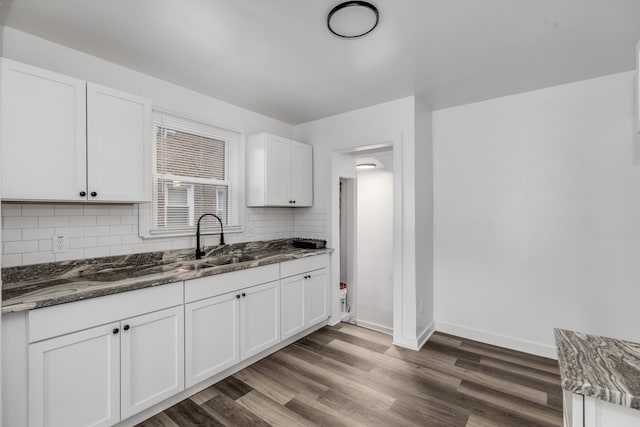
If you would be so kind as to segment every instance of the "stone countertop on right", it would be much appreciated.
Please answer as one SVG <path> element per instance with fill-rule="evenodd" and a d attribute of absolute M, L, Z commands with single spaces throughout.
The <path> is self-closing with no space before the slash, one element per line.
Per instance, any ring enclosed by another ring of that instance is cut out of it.
<path fill-rule="evenodd" d="M 569 330 L 555 329 L 554 331 L 560 369 L 562 388 L 573 393 L 598 399 L 634 409 L 640 410 L 640 343 L 633 342 L 599 336 L 585 334 Z"/>

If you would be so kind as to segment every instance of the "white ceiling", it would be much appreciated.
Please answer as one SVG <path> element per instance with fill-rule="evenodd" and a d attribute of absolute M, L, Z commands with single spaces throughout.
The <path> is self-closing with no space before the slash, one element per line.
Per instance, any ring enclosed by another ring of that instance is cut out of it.
<path fill-rule="evenodd" d="M 363 39 L 345 40 L 331 35 L 326 29 L 326 16 L 337 0 L 0 0 L 0 23 L 33 34 L 290 123 L 295 124 L 414 94 L 436 109 L 628 70 L 635 68 L 635 44 L 640 38 L 640 0 L 372 0 L 381 11 L 380 27 Z"/>

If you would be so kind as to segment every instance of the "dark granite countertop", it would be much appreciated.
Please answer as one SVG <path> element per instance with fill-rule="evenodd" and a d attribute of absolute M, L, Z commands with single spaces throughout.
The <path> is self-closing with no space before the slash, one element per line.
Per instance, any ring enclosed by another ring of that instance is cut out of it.
<path fill-rule="evenodd" d="M 567 330 L 554 329 L 563 389 L 578 394 L 591 397 L 634 409 L 640 409 L 640 343 L 584 334 Z"/>
<path fill-rule="evenodd" d="M 219 274 L 333 252 L 333 249 L 300 249 L 292 246 L 293 239 L 242 243 L 207 249 L 207 256 L 197 262 L 194 258 L 195 249 L 190 249 L 68 261 L 7 268 L 2 270 L 2 313 L 29 310 L 180 281 Z"/>

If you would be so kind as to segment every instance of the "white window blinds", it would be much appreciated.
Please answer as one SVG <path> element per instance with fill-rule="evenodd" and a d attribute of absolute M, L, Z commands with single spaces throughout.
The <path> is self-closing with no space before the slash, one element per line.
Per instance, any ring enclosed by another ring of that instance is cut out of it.
<path fill-rule="evenodd" d="M 219 216 L 225 226 L 238 226 L 239 194 L 238 194 L 240 167 L 240 139 L 237 133 L 216 128 L 212 126 L 156 111 L 153 115 L 153 183 L 152 234 L 168 234 L 194 232 L 197 220 L 203 213 L 213 213 Z M 208 216 L 201 224 L 204 229 L 210 228 L 217 231 L 218 227 L 216 219 L 210 220 Z"/>

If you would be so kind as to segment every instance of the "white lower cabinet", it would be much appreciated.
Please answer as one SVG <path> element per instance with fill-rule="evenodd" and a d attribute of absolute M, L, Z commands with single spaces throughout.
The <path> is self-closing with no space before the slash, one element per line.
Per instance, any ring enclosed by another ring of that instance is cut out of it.
<path fill-rule="evenodd" d="M 183 390 L 184 382 L 184 306 L 179 306 L 121 321 L 121 415 L 123 419 L 141 411 Z"/>
<path fill-rule="evenodd" d="M 640 411 L 627 407 L 608 402 L 591 397 L 576 394 L 566 390 L 563 390 L 564 427 L 631 427 L 640 425 Z"/>
<path fill-rule="evenodd" d="M 190 303 L 185 305 L 185 320 L 186 334 L 185 338 L 186 374 L 186 386 L 190 387 L 234 365 L 240 361 L 240 353 L 239 336 L 240 330 L 239 323 L 240 319 L 239 315 L 240 301 L 239 294 L 235 292 Z"/>
<path fill-rule="evenodd" d="M 184 389 L 184 310 L 183 305 L 34 343 L 29 345 L 29 427 L 63 427 L 110 426 L 179 392 Z"/>
<path fill-rule="evenodd" d="M 190 387 L 228 368 L 245 359 L 279 343 L 280 339 L 279 304 L 280 295 L 279 282 L 275 281 L 190 303 L 185 305 L 186 329 L 185 349 L 186 359 L 186 386 Z"/>
<path fill-rule="evenodd" d="M 325 321 L 328 315 L 328 256 L 316 256 L 211 276 L 34 310 L 14 318 L 12 333 L 3 332 L 3 359 L 10 361 L 3 365 L 3 379 L 12 378 L 21 384 L 4 384 L 6 390 L 25 390 L 28 400 L 24 406 L 6 409 L 4 416 L 13 425 L 36 427 L 107 427 L 127 419 L 260 353 L 274 349 L 280 342 Z M 17 371 L 16 375 L 9 375 L 5 368 L 10 365 Z M 28 347 L 28 365 L 17 361 L 23 361 Z M 6 337 L 12 337 L 9 346 Z"/>
<path fill-rule="evenodd" d="M 328 285 L 327 268 L 321 269 L 286 278 L 281 280 L 281 333 L 282 339 L 290 337 L 319 322 L 328 319 Z"/>
<path fill-rule="evenodd" d="M 116 322 L 112 324 L 101 326 L 36 343 L 29 346 L 29 426 L 65 427 L 111 426 L 120 420 L 120 336 L 118 332 L 120 324 Z"/>
<path fill-rule="evenodd" d="M 306 321 L 305 284 L 305 275 L 298 275 L 281 280 L 281 335 L 283 340 L 298 333 L 305 329 Z"/>
<path fill-rule="evenodd" d="M 329 292 L 327 269 L 323 267 L 323 269 L 311 272 L 307 276 L 305 285 L 306 319 L 306 325 L 310 326 L 323 320 L 326 320 L 328 316 L 328 290 Z"/>
<path fill-rule="evenodd" d="M 280 342 L 280 291 L 279 280 L 261 285 L 255 286 L 241 291 L 240 323 L 241 331 L 241 360 L 248 358 Z"/>

